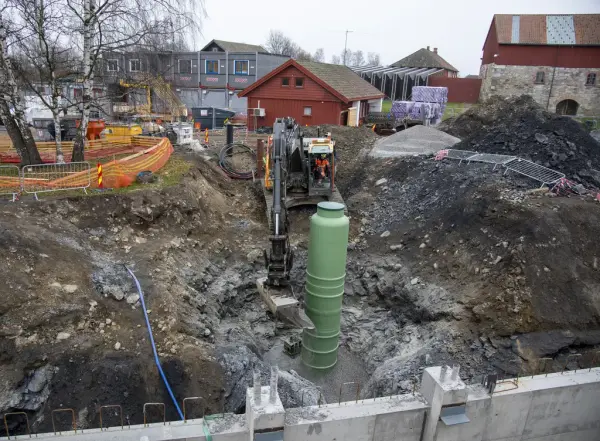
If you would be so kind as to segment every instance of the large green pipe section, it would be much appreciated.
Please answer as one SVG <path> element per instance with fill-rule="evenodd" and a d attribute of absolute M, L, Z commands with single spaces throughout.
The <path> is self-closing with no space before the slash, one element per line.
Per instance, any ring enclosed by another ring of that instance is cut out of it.
<path fill-rule="evenodd" d="M 316 327 L 311 330 L 304 328 L 303 336 L 302 360 L 305 365 L 317 369 L 327 369 L 336 365 L 339 343 L 341 312 L 344 288 L 349 228 L 349 219 L 344 214 L 344 205 L 336 202 L 320 202 L 317 207 L 317 213 L 311 217 L 307 271 L 305 290 L 305 311 Z"/>

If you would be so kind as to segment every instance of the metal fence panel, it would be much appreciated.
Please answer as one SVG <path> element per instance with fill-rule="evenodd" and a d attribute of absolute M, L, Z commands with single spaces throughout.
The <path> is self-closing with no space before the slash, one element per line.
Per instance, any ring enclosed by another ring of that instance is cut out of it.
<path fill-rule="evenodd" d="M 14 202 L 17 198 L 17 197 L 21 192 L 21 183 L 19 169 L 16 165 L 2 165 L 0 168 L 0 195 L 11 195 Z"/>
<path fill-rule="evenodd" d="M 479 153 L 468 158 L 469 161 L 481 162 L 499 165 L 501 164 L 505 164 L 518 158 L 517 157 L 509 155 L 491 154 L 483 153 Z"/>
<path fill-rule="evenodd" d="M 71 162 L 73 163 L 57 164 L 59 163 L 32 165 L 23 167 L 21 176 L 23 192 L 27 193 L 34 194 L 37 199 L 37 193 L 67 190 L 81 189 L 85 190 L 90 187 L 91 181 L 91 166 L 89 162 Z"/>
<path fill-rule="evenodd" d="M 566 176 L 564 174 L 524 159 L 518 158 L 505 164 L 506 169 L 510 170 L 531 178 L 540 182 L 543 184 L 553 184 Z"/>

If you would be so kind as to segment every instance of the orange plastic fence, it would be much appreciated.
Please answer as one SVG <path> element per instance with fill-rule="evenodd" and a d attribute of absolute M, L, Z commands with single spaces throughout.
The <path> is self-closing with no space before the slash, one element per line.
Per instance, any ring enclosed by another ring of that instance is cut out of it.
<path fill-rule="evenodd" d="M 142 146 L 143 144 L 148 145 L 152 139 L 154 145 L 130 156 L 103 164 L 103 187 L 108 188 L 119 188 L 131 185 L 135 180 L 138 174 L 143 171 L 149 171 L 156 172 L 165 165 L 173 152 L 173 148 L 170 142 L 167 138 L 153 138 L 135 137 L 132 140 L 132 145 Z M 87 171 L 80 174 L 62 178 L 53 181 L 53 185 L 60 187 L 67 178 L 69 180 L 69 184 L 75 186 L 77 182 L 81 181 L 82 186 L 88 179 Z M 96 166 L 91 168 L 91 188 L 98 188 L 98 175 Z"/>
<path fill-rule="evenodd" d="M 86 141 L 84 155 L 86 160 L 108 157 L 125 153 L 135 153 L 156 144 L 160 138 L 139 136 L 133 137 L 127 136 Z M 0 139 L 0 163 L 20 163 L 20 157 L 9 139 Z M 50 163 L 56 162 L 56 147 L 54 142 L 35 142 L 43 162 Z M 73 149 L 73 141 L 63 141 L 62 148 L 65 161 L 70 161 Z"/>

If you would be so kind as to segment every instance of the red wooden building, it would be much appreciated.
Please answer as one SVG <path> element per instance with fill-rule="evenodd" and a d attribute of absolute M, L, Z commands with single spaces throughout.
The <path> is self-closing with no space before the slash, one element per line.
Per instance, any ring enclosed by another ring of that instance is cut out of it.
<path fill-rule="evenodd" d="M 380 111 L 384 94 L 367 82 L 362 79 L 346 66 L 293 60 L 289 60 L 238 94 L 239 97 L 248 97 L 248 126 L 253 131 L 256 127 L 271 126 L 276 118 L 290 116 L 303 125 L 336 124 L 358 125 L 360 121 L 370 111 Z"/>

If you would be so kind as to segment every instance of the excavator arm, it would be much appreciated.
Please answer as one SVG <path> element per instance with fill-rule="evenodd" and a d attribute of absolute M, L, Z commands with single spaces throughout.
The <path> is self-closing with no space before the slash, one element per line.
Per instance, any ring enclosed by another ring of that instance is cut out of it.
<path fill-rule="evenodd" d="M 290 247 L 289 242 L 287 212 L 285 204 L 285 194 L 287 185 L 288 167 L 288 161 L 291 151 L 291 143 L 295 142 L 297 135 L 297 126 L 292 118 L 276 119 L 273 129 L 273 140 L 270 153 L 273 175 L 273 196 L 272 209 L 270 214 L 271 220 L 271 234 L 269 238 L 271 246 L 269 253 L 265 253 L 266 266 L 268 271 L 267 284 L 271 286 L 288 286 L 291 268 L 293 263 L 293 252 Z"/>
<path fill-rule="evenodd" d="M 292 118 L 278 118 L 275 122 L 273 128 L 273 139 L 268 156 L 268 160 L 272 173 L 272 207 L 269 214 L 271 229 L 269 238 L 270 244 L 270 249 L 264 253 L 267 277 L 257 280 L 257 286 L 261 296 L 273 314 L 285 321 L 299 327 L 304 328 L 314 329 L 313 323 L 306 315 L 294 295 L 290 282 L 290 275 L 293 262 L 293 251 L 290 246 L 289 239 L 289 226 L 285 201 L 290 159 L 295 147 L 298 136 L 298 126 Z"/>

